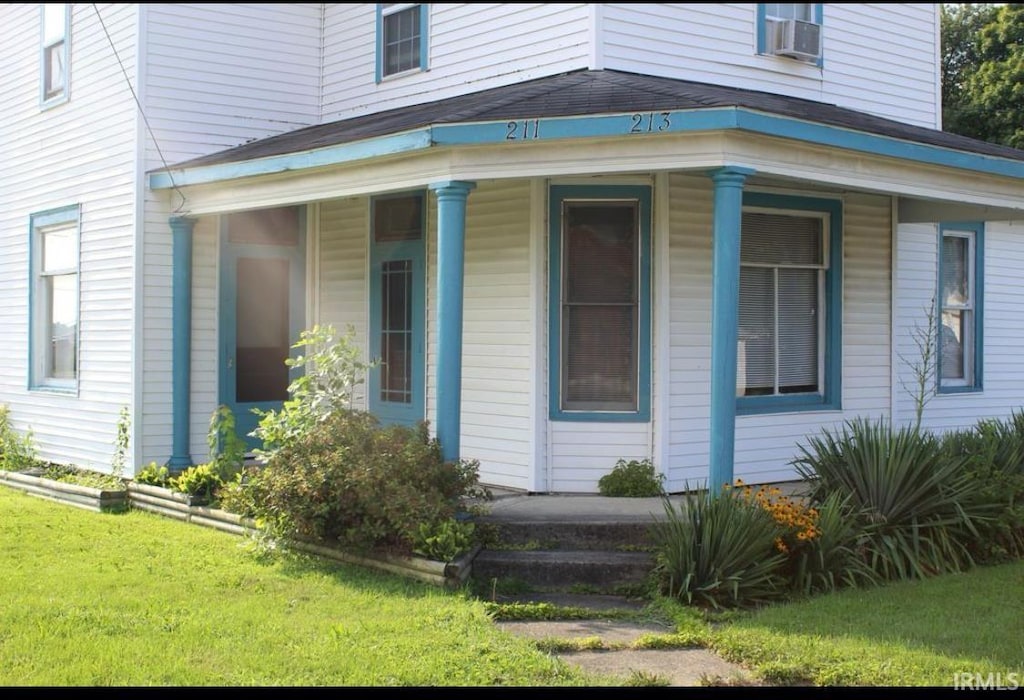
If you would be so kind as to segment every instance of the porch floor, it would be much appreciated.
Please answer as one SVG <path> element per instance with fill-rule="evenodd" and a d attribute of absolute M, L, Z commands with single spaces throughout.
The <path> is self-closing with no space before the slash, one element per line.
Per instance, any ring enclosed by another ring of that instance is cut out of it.
<path fill-rule="evenodd" d="M 485 520 L 506 522 L 577 522 L 581 523 L 608 522 L 648 522 L 653 518 L 661 519 L 665 516 L 661 497 L 640 498 L 622 497 L 609 497 L 587 494 L 531 494 L 488 485 L 494 499 L 484 503 L 488 512 Z M 804 486 L 804 481 L 788 481 L 769 484 L 781 489 L 783 494 L 789 496 L 800 495 Z M 670 501 L 678 507 L 686 498 L 682 493 L 669 496 Z"/>

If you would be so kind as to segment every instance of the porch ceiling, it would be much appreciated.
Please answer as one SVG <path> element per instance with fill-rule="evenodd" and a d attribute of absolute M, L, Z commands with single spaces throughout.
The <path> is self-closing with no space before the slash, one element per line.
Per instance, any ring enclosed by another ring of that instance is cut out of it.
<path fill-rule="evenodd" d="M 602 70 L 579 71 L 293 131 L 150 172 L 149 183 L 153 189 L 177 188 L 185 193 L 187 213 L 198 214 L 410 188 L 448 179 L 487 179 L 710 169 L 726 164 L 745 166 L 772 177 L 901 196 L 900 220 L 936 220 L 937 201 L 956 218 L 1024 218 L 1024 151 L 906 124 L 831 105 L 766 93 L 671 79 Z"/>

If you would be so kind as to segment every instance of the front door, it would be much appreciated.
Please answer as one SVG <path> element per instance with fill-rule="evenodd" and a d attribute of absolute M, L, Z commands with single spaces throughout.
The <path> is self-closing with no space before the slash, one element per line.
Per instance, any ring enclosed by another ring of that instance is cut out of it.
<path fill-rule="evenodd" d="M 288 385 L 298 370 L 289 370 L 285 363 L 304 325 L 304 235 L 305 225 L 304 208 L 282 207 L 233 214 L 222 217 L 220 301 L 220 403 L 229 407 L 235 415 L 237 433 L 245 439 L 250 449 L 261 446 L 259 441 L 248 434 L 255 429 L 259 419 L 252 409 L 277 410 L 288 395 Z"/>
<path fill-rule="evenodd" d="M 424 392 L 425 365 L 424 348 L 425 305 L 424 300 L 425 281 L 424 262 L 425 198 L 422 192 L 375 198 L 373 202 L 370 261 L 370 355 L 380 363 L 370 371 L 368 381 L 369 408 L 382 422 L 412 425 L 424 418 L 425 399 Z"/>

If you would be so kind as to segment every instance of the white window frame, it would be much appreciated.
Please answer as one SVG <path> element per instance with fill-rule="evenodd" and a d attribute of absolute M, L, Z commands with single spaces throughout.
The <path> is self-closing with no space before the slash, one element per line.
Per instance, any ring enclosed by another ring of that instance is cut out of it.
<path fill-rule="evenodd" d="M 29 308 L 29 389 L 76 393 L 81 373 L 80 362 L 81 293 L 80 276 L 80 258 L 81 242 L 80 209 L 79 204 L 67 207 L 32 214 L 30 226 L 30 264 L 31 278 Z M 53 335 L 51 325 L 52 312 L 47 280 L 59 276 L 74 276 L 75 350 L 73 377 L 53 377 L 48 349 Z M 73 265 L 54 269 L 43 269 L 43 240 L 45 236 L 56 231 L 70 231 L 74 242 Z"/>
<path fill-rule="evenodd" d="M 427 3 L 380 3 L 379 9 L 378 58 L 378 81 L 389 79 L 426 70 L 425 55 L 427 45 L 426 26 L 426 18 L 429 8 Z M 387 72 L 387 58 L 388 46 L 386 42 L 386 27 L 388 18 L 418 7 L 420 13 L 416 27 L 419 34 L 420 48 L 416 58 L 416 65 L 391 73 Z"/>
<path fill-rule="evenodd" d="M 779 327 L 778 270 L 783 269 L 810 269 L 817 270 L 817 306 L 819 310 L 817 322 L 817 391 L 804 394 L 826 396 L 826 355 L 828 320 L 826 280 L 830 262 L 830 234 L 831 226 L 830 215 L 826 212 L 766 207 L 743 206 L 743 213 L 758 213 L 776 216 L 790 216 L 795 218 L 816 219 L 821 222 L 819 234 L 821 238 L 821 263 L 816 265 L 800 264 L 748 263 L 741 259 L 740 268 L 772 269 L 774 281 L 773 287 L 775 296 L 773 306 L 775 323 L 773 331 L 774 341 L 774 385 L 772 394 L 745 395 L 745 377 L 737 376 L 737 398 L 754 398 L 767 399 L 803 395 L 799 393 L 783 393 L 779 391 L 779 380 L 782 357 L 779 346 Z"/>
<path fill-rule="evenodd" d="M 40 7 L 40 103 L 42 107 L 47 108 L 66 102 L 69 98 L 70 88 L 70 63 L 71 3 L 42 3 Z M 63 33 L 58 37 L 48 39 L 46 33 L 46 16 L 48 7 L 54 7 L 59 5 L 63 7 Z M 47 90 L 51 80 L 50 65 L 50 56 L 53 51 L 60 51 L 63 67 L 63 80 L 58 89 Z"/>
<path fill-rule="evenodd" d="M 941 262 L 945 240 L 949 238 L 959 238 L 967 241 L 967 257 L 966 264 L 968 300 L 962 304 L 952 304 L 941 298 L 942 282 L 941 275 L 939 281 L 939 313 L 938 324 L 939 328 L 938 351 L 941 362 L 943 347 L 943 318 L 947 310 L 966 314 L 963 323 L 963 332 L 965 337 L 960 339 L 962 354 L 962 378 L 944 378 L 940 367 L 939 378 L 940 388 L 961 387 L 975 387 L 976 309 L 977 294 L 976 275 L 977 236 L 975 231 L 950 228 L 941 231 L 938 255 Z"/>

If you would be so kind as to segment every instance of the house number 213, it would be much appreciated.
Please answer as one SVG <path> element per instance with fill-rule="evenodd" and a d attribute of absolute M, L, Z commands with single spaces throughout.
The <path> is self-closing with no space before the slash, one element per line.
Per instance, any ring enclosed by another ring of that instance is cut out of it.
<path fill-rule="evenodd" d="M 630 116 L 631 124 L 630 133 L 649 133 L 655 131 L 664 131 L 671 127 L 670 118 L 670 112 L 652 113 L 637 113 Z"/>

